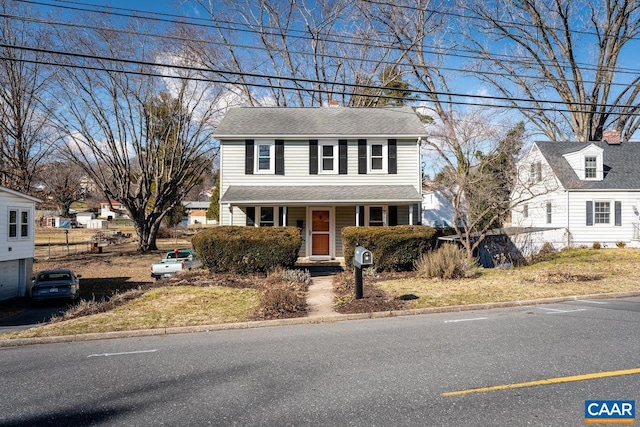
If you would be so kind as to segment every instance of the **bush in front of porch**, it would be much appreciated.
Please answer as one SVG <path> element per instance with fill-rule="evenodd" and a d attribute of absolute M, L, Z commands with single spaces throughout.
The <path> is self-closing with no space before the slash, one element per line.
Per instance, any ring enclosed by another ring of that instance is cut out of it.
<path fill-rule="evenodd" d="M 209 271 L 219 273 L 249 274 L 254 273 L 267 273 L 278 267 L 294 268 L 302 242 L 300 232 L 297 227 L 253 227 L 231 226 L 220 226 L 205 230 L 195 235 L 192 239 L 192 243 L 198 257 Z"/>
<path fill-rule="evenodd" d="M 402 225 L 390 227 L 346 227 L 342 229 L 342 239 L 344 247 L 345 261 L 348 269 L 353 269 L 353 255 L 356 245 L 359 244 L 372 252 L 374 267 L 377 271 L 409 271 L 414 270 L 414 263 L 425 253 L 437 247 L 437 240 L 442 234 L 439 230 L 425 226 L 418 226 Z"/>

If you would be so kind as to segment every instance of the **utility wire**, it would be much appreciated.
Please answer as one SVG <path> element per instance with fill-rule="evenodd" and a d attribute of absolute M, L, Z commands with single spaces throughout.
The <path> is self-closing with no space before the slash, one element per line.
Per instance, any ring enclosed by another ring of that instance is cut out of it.
<path fill-rule="evenodd" d="M 212 69 L 174 64 L 166 64 L 154 62 L 118 58 L 30 47 L 17 46 L 0 43 L 0 48 L 16 49 L 47 54 L 119 63 L 197 72 L 208 74 L 213 74 L 255 78 L 270 81 L 289 81 L 293 83 L 302 83 L 360 89 L 384 90 L 389 88 L 378 86 L 317 80 L 313 79 L 277 76 L 217 69 Z M 234 82 L 227 79 L 222 79 L 199 78 L 191 76 L 173 76 L 164 74 L 143 72 L 132 70 L 112 69 L 101 67 L 39 60 L 17 59 L 6 57 L 0 57 L 3 60 L 16 60 L 24 62 L 54 66 L 141 75 L 156 77 L 173 78 L 265 88 L 313 93 L 339 94 L 345 96 L 358 96 L 366 98 L 383 98 L 407 100 L 403 97 L 387 96 L 383 95 L 362 93 L 351 93 L 327 89 L 281 86 L 268 83 L 242 82 Z M 586 107 L 585 109 L 550 108 L 518 106 L 520 110 L 537 111 L 570 112 L 580 112 L 589 113 L 594 111 L 590 108 L 594 105 L 606 107 L 623 107 L 636 108 L 632 106 L 622 106 L 610 104 L 597 104 L 543 100 L 534 100 L 522 98 L 501 97 L 485 95 L 474 95 L 409 89 L 404 92 L 426 95 L 427 98 L 412 99 L 412 101 L 432 102 L 432 97 L 439 97 L 468 98 L 495 101 L 518 102 L 558 105 L 562 106 L 571 105 Z M 449 100 L 444 102 L 448 104 L 514 109 L 513 105 L 498 105 L 476 102 L 466 102 Z M 634 112 L 626 115 L 636 115 Z"/>
<path fill-rule="evenodd" d="M 0 17 L 38 24 L 87 29 L 97 31 L 111 31 L 116 33 L 133 35 L 145 37 L 166 39 L 187 42 L 193 41 L 193 39 L 169 34 L 158 34 L 140 31 L 84 24 L 64 21 L 56 21 L 46 19 L 0 13 Z M 311 52 L 295 50 L 288 50 L 289 54 L 304 56 L 314 55 L 320 57 L 339 60 L 343 59 L 367 63 L 382 64 L 398 67 L 407 66 L 411 65 L 395 61 L 363 58 L 341 55 L 335 55 L 319 52 Z M 262 46 L 256 46 L 244 44 L 232 43 L 227 43 L 208 40 L 198 41 L 209 45 L 251 50 L 255 50 L 269 52 L 269 48 Z M 449 71 L 457 73 L 467 74 L 472 72 L 471 70 L 451 67 L 438 66 L 439 70 Z M 482 74 L 504 77 L 510 77 L 509 73 L 484 70 Z M 520 75 L 521 78 L 539 80 L 540 76 L 534 76 Z M 613 82 L 609 85 L 616 86 L 627 87 L 630 83 L 619 83 Z M 590 84 L 595 84 L 595 81 L 585 80 L 580 80 L 580 82 Z M 565 78 L 564 80 L 568 82 L 575 82 L 578 80 Z M 637 71 L 629 74 L 638 75 Z"/>
<path fill-rule="evenodd" d="M 124 8 L 112 8 L 107 6 L 95 5 L 79 2 L 73 2 L 61 0 L 56 0 L 59 2 L 76 4 L 85 6 L 106 8 L 107 10 L 84 9 L 79 7 L 58 5 L 32 0 L 14 0 L 25 3 L 71 10 L 103 14 L 138 19 L 142 19 L 166 23 L 177 24 L 174 20 L 160 18 L 156 16 L 140 16 L 116 12 L 111 9 L 131 12 L 173 17 L 185 20 L 206 20 L 202 18 L 193 18 L 185 16 L 160 13 Z M 299 33 L 304 34 L 299 36 L 287 34 L 288 38 L 325 42 L 362 47 L 397 48 L 393 43 L 379 40 L 372 40 L 368 38 L 349 35 L 339 35 L 344 39 L 360 40 L 351 42 L 338 39 L 335 34 L 332 38 L 312 37 L 302 30 L 288 28 L 286 33 Z M 214 24 L 208 24 L 180 21 L 181 24 L 219 30 L 237 31 L 252 34 L 260 34 L 260 32 L 252 28 L 249 24 L 223 20 L 219 20 Z M 486 60 L 486 57 L 473 55 L 479 51 L 456 48 L 448 48 L 448 52 L 444 53 L 440 47 L 424 45 L 422 46 L 428 48 L 427 53 L 435 55 L 441 55 L 466 59 Z M 492 53 L 493 57 L 505 62 L 514 63 L 520 65 L 531 58 L 515 58 L 511 55 Z M 637 69 L 621 67 L 606 68 L 620 74 L 630 74 L 637 75 Z M 595 72 L 604 70 L 590 64 L 578 62 L 582 69 Z M 267 35 L 282 36 L 279 28 L 270 26 L 261 26 L 261 28 L 279 32 L 266 33 Z M 557 65 L 551 62 L 544 61 L 549 66 Z M 249 28 L 245 29 L 236 28 L 231 25 Z M 223 23 L 231 26 L 224 27 L 218 24 Z"/>

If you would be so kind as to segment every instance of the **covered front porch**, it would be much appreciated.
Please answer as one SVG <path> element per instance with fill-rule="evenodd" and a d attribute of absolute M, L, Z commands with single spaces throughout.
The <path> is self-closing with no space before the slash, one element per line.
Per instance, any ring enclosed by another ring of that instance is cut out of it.
<path fill-rule="evenodd" d="M 329 260 L 344 257 L 341 229 L 348 226 L 378 226 L 417 225 L 420 218 L 421 195 L 413 186 L 379 186 L 349 187 L 328 186 L 314 187 L 259 187 L 231 186 L 221 198 L 221 217 L 223 225 L 260 226 L 297 226 L 301 231 L 303 241 L 300 253 L 300 257 L 316 261 Z"/>

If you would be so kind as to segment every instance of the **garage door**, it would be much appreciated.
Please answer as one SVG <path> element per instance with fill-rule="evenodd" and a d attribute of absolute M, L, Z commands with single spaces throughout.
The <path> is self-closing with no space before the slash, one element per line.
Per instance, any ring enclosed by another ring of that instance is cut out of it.
<path fill-rule="evenodd" d="M 19 294 L 20 285 L 19 260 L 11 261 L 0 262 L 0 300 L 3 300 L 17 297 Z"/>

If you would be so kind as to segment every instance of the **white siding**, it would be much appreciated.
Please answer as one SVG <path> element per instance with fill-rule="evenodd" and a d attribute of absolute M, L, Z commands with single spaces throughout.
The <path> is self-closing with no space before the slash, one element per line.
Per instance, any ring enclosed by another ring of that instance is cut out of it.
<path fill-rule="evenodd" d="M 0 261 L 15 260 L 29 258 L 33 258 L 34 254 L 35 210 L 34 203 L 23 198 L 6 193 L 0 191 Z M 27 210 L 29 213 L 29 233 L 28 238 L 9 238 L 9 227 L 8 220 L 9 210 Z"/>
<path fill-rule="evenodd" d="M 348 140 L 348 175 L 330 174 L 309 175 L 309 147 L 308 140 L 294 141 L 284 141 L 285 176 L 271 174 L 245 175 L 245 140 L 223 141 L 221 145 L 221 194 L 224 194 L 230 185 L 253 185 L 276 186 L 307 185 L 413 185 L 419 192 L 420 178 L 419 149 L 417 141 L 413 140 L 397 140 L 397 174 L 358 174 L 358 151 L 357 140 Z"/>
<path fill-rule="evenodd" d="M 342 228 L 355 225 L 355 213 L 356 211 L 355 206 L 340 206 L 336 208 L 336 249 L 335 251 L 336 257 L 344 257 L 344 250 L 342 236 Z"/>

